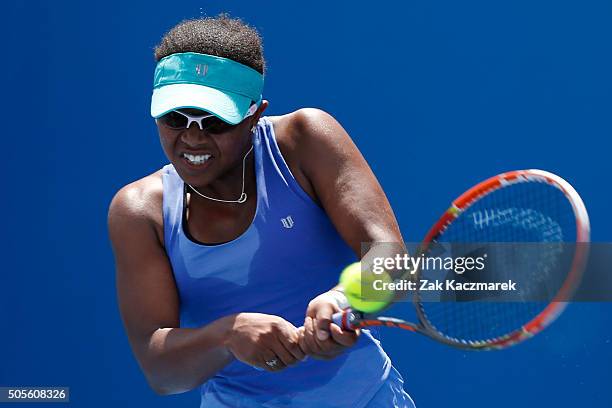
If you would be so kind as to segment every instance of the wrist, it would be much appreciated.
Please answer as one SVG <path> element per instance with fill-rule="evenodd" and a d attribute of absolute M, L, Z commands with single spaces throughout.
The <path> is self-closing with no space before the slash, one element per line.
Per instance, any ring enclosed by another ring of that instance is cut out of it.
<path fill-rule="evenodd" d="M 235 323 L 239 315 L 240 314 L 233 314 L 221 318 L 217 320 L 219 337 L 218 338 L 218 345 L 225 348 L 231 352 L 231 345 L 234 332 Z"/>
<path fill-rule="evenodd" d="M 341 286 L 337 286 L 329 291 L 328 293 L 333 297 L 337 304 L 339 308 L 343 310 L 349 307 L 350 305 L 342 287 Z"/>

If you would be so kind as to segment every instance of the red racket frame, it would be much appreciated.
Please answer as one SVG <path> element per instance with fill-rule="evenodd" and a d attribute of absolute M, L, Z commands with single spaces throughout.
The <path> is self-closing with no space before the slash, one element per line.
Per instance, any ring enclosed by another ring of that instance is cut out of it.
<path fill-rule="evenodd" d="M 571 204 L 576 218 L 576 248 L 570 271 L 561 288 L 553 300 L 538 315 L 518 329 L 506 335 L 482 341 L 464 341 L 447 337 L 438 332 L 428 321 L 417 295 L 414 302 L 419 321 L 419 325 L 396 318 L 366 314 L 348 309 L 334 317 L 334 321 L 346 328 L 366 328 L 370 326 L 380 326 L 395 327 L 423 334 L 446 344 L 461 348 L 483 350 L 502 349 L 518 343 L 539 333 L 559 316 L 567 305 L 567 301 L 580 281 L 588 255 L 588 244 L 590 237 L 590 225 L 587 211 L 582 199 L 570 184 L 557 175 L 541 170 L 532 169 L 506 172 L 485 180 L 471 188 L 456 199 L 449 208 L 433 226 L 426 235 L 423 241 L 423 251 L 427 248 L 428 244 L 436 241 L 456 218 L 478 200 L 496 190 L 511 184 L 526 182 L 544 182 L 552 185 L 561 190 Z"/>

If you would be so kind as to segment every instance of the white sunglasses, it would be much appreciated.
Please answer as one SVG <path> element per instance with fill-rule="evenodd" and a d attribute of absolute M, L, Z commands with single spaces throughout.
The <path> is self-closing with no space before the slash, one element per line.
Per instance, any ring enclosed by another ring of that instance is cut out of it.
<path fill-rule="evenodd" d="M 208 114 L 195 116 L 178 110 L 173 110 L 155 120 L 174 130 L 183 129 L 188 129 L 194 121 L 197 123 L 201 130 L 211 133 L 223 133 L 229 130 L 236 125 L 229 124 L 216 116 L 212 114 Z M 251 116 L 258 110 L 258 104 L 252 104 L 248 110 L 243 120 Z M 213 118 L 205 125 L 203 121 L 209 118 Z"/>

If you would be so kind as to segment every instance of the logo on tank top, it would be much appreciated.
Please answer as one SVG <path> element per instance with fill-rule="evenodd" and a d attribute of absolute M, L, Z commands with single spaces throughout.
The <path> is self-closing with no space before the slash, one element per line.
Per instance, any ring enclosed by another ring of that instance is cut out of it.
<path fill-rule="evenodd" d="M 293 227 L 294 223 L 294 222 L 291 216 L 290 215 L 284 218 L 281 218 L 281 222 L 284 228 L 289 229 Z"/>

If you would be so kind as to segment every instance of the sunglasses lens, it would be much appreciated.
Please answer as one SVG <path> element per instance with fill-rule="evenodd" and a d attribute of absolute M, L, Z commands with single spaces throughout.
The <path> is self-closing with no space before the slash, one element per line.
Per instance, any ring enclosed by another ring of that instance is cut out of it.
<path fill-rule="evenodd" d="M 212 118 L 205 119 L 203 123 L 203 127 L 208 133 L 215 134 L 219 134 L 224 133 L 232 129 L 235 125 L 228 124 L 228 123 L 216 117 L 210 117 Z"/>
<path fill-rule="evenodd" d="M 178 129 L 185 128 L 187 124 L 188 119 L 184 116 L 177 112 L 172 111 L 157 119 L 165 126 L 174 129 Z"/>
<path fill-rule="evenodd" d="M 211 134 L 220 134 L 225 133 L 233 129 L 237 125 L 232 125 L 214 116 L 210 116 L 202 118 L 202 129 Z M 172 111 L 157 119 L 165 127 L 177 130 L 186 128 L 189 120 L 186 116 L 176 111 Z"/>

